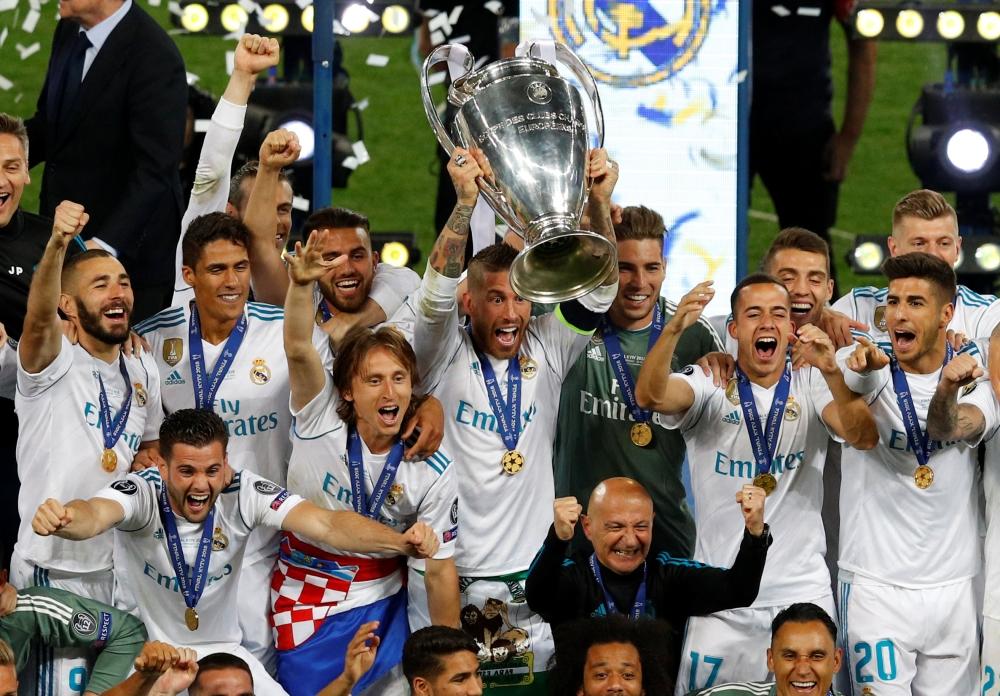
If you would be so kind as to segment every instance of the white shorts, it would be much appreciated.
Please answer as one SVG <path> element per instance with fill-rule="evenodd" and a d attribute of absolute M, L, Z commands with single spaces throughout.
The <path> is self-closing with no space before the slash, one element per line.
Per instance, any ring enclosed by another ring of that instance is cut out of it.
<path fill-rule="evenodd" d="M 981 661 L 980 680 L 981 696 L 1000 696 L 1000 619 L 988 617 L 983 617 L 983 639 Z"/>
<path fill-rule="evenodd" d="M 767 681 L 769 677 L 766 654 L 771 642 L 771 622 L 784 606 L 733 609 L 688 619 L 675 692 L 676 696 L 683 696 L 689 692 L 729 682 L 744 681 Z M 808 601 L 818 605 L 834 617 L 835 613 L 832 593 L 818 598 L 794 601 Z"/>
<path fill-rule="evenodd" d="M 27 665 L 18 675 L 20 683 L 19 693 L 41 696 L 69 696 L 82 694 L 89 677 L 89 650 L 78 648 L 58 649 L 43 645 L 38 645 Z M 10 583 L 19 589 L 33 587 L 52 587 L 112 605 L 114 582 L 111 570 L 82 575 L 65 573 L 39 567 L 27 561 L 15 550 L 11 560 Z"/>
<path fill-rule="evenodd" d="M 844 631 L 844 661 L 848 668 L 851 692 L 859 695 L 866 691 L 881 696 L 974 696 L 977 692 L 976 658 L 978 646 L 978 621 L 972 580 L 968 580 L 944 586 L 925 589 L 908 589 L 857 578 L 842 572 L 840 580 L 840 618 Z"/>

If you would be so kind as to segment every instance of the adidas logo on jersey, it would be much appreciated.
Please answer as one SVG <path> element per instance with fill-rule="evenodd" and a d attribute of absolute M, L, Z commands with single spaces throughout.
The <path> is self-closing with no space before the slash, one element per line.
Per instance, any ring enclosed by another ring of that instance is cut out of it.
<path fill-rule="evenodd" d="M 733 425 L 739 425 L 741 421 L 739 411 L 735 410 L 722 417 L 722 422 Z"/>
<path fill-rule="evenodd" d="M 173 370 L 167 377 L 164 381 L 164 385 L 178 385 L 185 384 L 185 380 L 177 370 Z"/>
<path fill-rule="evenodd" d="M 604 362 L 604 355 L 600 344 L 594 344 L 592 343 L 588 345 L 586 353 L 586 359 L 600 362 Z"/>

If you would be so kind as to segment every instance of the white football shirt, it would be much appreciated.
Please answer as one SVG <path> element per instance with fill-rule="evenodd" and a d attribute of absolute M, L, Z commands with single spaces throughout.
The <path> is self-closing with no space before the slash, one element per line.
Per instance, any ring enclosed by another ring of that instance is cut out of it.
<path fill-rule="evenodd" d="M 240 643 L 242 638 L 237 609 L 237 589 L 247 538 L 255 527 L 280 528 L 286 516 L 302 499 L 270 481 L 246 471 L 236 471 L 233 481 L 219 496 L 215 504 L 213 546 L 209 561 L 207 584 L 196 608 L 201 623 L 196 631 L 187 630 L 184 621 L 186 606 L 167 548 L 166 533 L 161 521 L 157 494 L 163 483 L 157 469 L 148 469 L 124 478 L 99 491 L 96 496 L 118 502 L 124 510 L 124 518 L 115 528 L 116 560 L 122 563 L 140 614 L 151 640 L 160 640 L 176 645 L 190 646 L 209 643 Z M 186 563 L 190 566 L 194 561 L 204 526 L 175 515 Z"/>
<path fill-rule="evenodd" d="M 833 398 L 821 374 L 811 367 L 794 370 L 771 469 L 778 485 L 765 502 L 765 518 L 774 536 L 754 607 L 777 606 L 817 598 L 830 592 L 829 572 L 825 563 L 825 536 L 821 513 L 823 497 L 823 473 L 829 433 L 821 418 L 822 411 Z M 695 519 L 698 532 L 694 559 L 715 567 L 730 567 L 735 560 L 742 539 L 743 517 L 734 495 L 746 484 L 751 483 L 758 472 L 745 419 L 737 395 L 735 403 L 696 366 L 689 366 L 674 376 L 684 379 L 694 391 L 694 403 L 685 413 L 672 416 L 654 413 L 654 420 L 664 427 L 680 430 L 685 440 L 695 503 Z M 777 385 L 769 388 L 751 385 L 761 423 L 765 425 Z"/>
<path fill-rule="evenodd" d="M 98 374 L 103 381 L 112 417 L 118 416 L 126 389 L 117 360 L 109 364 L 92 356 L 81 346 L 72 344 L 63 336 L 59 355 L 37 375 L 26 372 L 18 361 L 15 406 L 19 421 L 19 432 L 16 450 L 19 476 L 21 483 L 18 506 L 21 521 L 16 549 L 27 560 L 42 567 L 76 573 L 86 573 L 109 569 L 112 565 L 112 545 L 110 535 L 81 542 L 70 541 L 53 536 L 43 537 L 34 534 L 30 525 L 37 507 L 49 497 L 62 502 L 90 498 L 101 488 L 127 472 L 141 443 L 157 440 L 163 416 L 160 397 L 160 380 L 149 353 L 124 359 L 132 388 L 132 402 L 125 428 L 113 449 L 117 456 L 117 470 L 109 473 L 102 468 L 101 458 L 104 446 L 100 417 Z"/>

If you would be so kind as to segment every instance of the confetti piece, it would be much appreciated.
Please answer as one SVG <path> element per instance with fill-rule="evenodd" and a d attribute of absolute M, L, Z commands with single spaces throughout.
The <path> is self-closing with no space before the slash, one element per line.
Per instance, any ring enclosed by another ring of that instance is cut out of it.
<path fill-rule="evenodd" d="M 358 163 L 357 159 L 353 156 L 347 156 L 342 163 L 342 166 L 350 170 L 354 170 L 358 167 Z"/>
<path fill-rule="evenodd" d="M 366 61 L 366 65 L 376 67 L 385 67 L 389 61 L 389 57 L 381 54 L 369 54 Z"/>
<path fill-rule="evenodd" d="M 227 51 L 225 57 L 226 67 L 226 71 L 227 75 L 232 75 L 235 65 L 235 51 Z"/>
<path fill-rule="evenodd" d="M 41 7 L 39 0 L 29 0 L 29 7 L 32 9 L 40 11 Z"/>
<path fill-rule="evenodd" d="M 27 33 L 33 33 L 40 18 L 40 12 L 33 9 L 28 12 L 22 25 L 22 30 Z"/>
<path fill-rule="evenodd" d="M 18 4 L 18 0 L 0 0 L 0 11 L 7 11 L 16 9 Z"/>
<path fill-rule="evenodd" d="M 1 32 L 0 30 L 0 46 L 2 46 L 5 42 L 8 35 L 8 30 L 5 26 Z"/>
<path fill-rule="evenodd" d="M 366 97 L 361 100 L 355 103 L 354 108 L 358 111 L 362 111 L 368 108 L 369 104 L 369 99 Z"/>
<path fill-rule="evenodd" d="M 2 75 L 0 75 L 0 90 L 8 91 L 13 85 L 13 83 Z"/>
<path fill-rule="evenodd" d="M 172 2 L 168 2 L 168 11 L 172 14 L 179 16 L 183 15 L 183 11 L 179 3 L 175 1 L 170 1 Z"/>
<path fill-rule="evenodd" d="M 14 101 L 15 103 L 19 103 L 22 99 L 24 95 L 23 93 L 19 93 L 15 98 Z"/>
<path fill-rule="evenodd" d="M 161 5 L 161 0 L 147 0 L 149 1 L 149 5 L 152 6 L 157 7 Z"/>
<path fill-rule="evenodd" d="M 447 73 L 443 71 L 437 71 L 439 72 L 432 73 L 428 79 L 428 84 L 431 86 L 444 83 L 447 77 Z"/>
<path fill-rule="evenodd" d="M 363 141 L 358 141 L 352 144 L 352 148 L 359 165 L 364 164 L 371 160 L 370 156 Z"/>
<path fill-rule="evenodd" d="M 305 198 L 301 196 L 294 196 L 293 198 L 292 205 L 293 209 L 303 211 L 308 211 L 311 204 L 310 200 Z"/>
<path fill-rule="evenodd" d="M 470 34 L 466 34 L 461 36 L 452 38 L 450 39 L 450 43 L 461 44 L 467 44 L 471 39 Z"/>
<path fill-rule="evenodd" d="M 186 73 L 187 84 L 192 85 L 196 84 L 200 80 L 200 76 L 190 72 Z"/>
<path fill-rule="evenodd" d="M 313 4 L 313 0 L 296 0 L 296 3 L 300 9 L 304 9 L 308 6 Z"/>
<path fill-rule="evenodd" d="M 734 81 L 736 84 L 740 84 L 744 82 L 748 75 L 748 70 L 742 70 L 737 73 L 734 77 Z"/>
<path fill-rule="evenodd" d="M 261 9 L 257 2 L 253 0 L 238 0 L 238 4 L 243 10 L 249 14 L 253 14 L 261 12 Z"/>
<path fill-rule="evenodd" d="M 196 119 L 194 123 L 194 132 L 198 133 L 202 133 L 207 132 L 211 124 L 211 119 Z"/>
<path fill-rule="evenodd" d="M 26 59 L 40 50 L 40 42 L 36 42 L 26 47 L 19 44 L 15 46 L 19 53 L 22 60 Z"/>
<path fill-rule="evenodd" d="M 499 16 L 503 11 L 504 7 L 503 3 L 497 0 L 488 0 L 484 5 L 485 9 L 486 9 L 494 14 Z"/>

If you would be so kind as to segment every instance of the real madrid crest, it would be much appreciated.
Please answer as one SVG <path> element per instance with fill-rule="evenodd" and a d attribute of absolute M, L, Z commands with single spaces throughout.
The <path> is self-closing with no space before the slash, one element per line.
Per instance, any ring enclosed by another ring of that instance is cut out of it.
<path fill-rule="evenodd" d="M 784 419 L 788 421 L 795 421 L 801 416 L 800 407 L 792 396 L 789 396 L 785 407 L 784 415 Z"/>
<path fill-rule="evenodd" d="M 265 359 L 258 358 L 253 360 L 253 364 L 250 370 L 250 377 L 252 382 L 259 385 L 263 385 L 269 382 L 271 378 L 271 370 L 267 365 Z"/>
<path fill-rule="evenodd" d="M 537 365 L 534 360 L 526 356 L 521 355 L 519 358 L 520 369 L 522 377 L 526 379 L 531 379 L 535 377 L 537 373 Z"/>
<path fill-rule="evenodd" d="M 402 485 L 398 483 L 394 483 L 390 488 L 385 501 L 390 505 L 395 505 L 402 500 L 404 493 L 404 489 Z"/>
<path fill-rule="evenodd" d="M 877 329 L 884 332 L 887 331 L 887 323 L 885 318 L 886 312 L 886 305 L 880 305 L 875 308 L 873 316 L 873 323 Z"/>
<path fill-rule="evenodd" d="M 142 383 L 137 381 L 133 386 L 133 392 L 138 406 L 142 407 L 146 405 L 148 399 L 147 394 Z"/>
<path fill-rule="evenodd" d="M 183 347 L 183 339 L 179 338 L 169 338 L 164 341 L 162 348 L 162 357 L 165 363 L 172 367 L 179 363 L 183 357 L 184 352 Z"/>
<path fill-rule="evenodd" d="M 228 538 L 222 531 L 221 527 L 215 527 L 212 539 L 212 551 L 220 551 L 226 548 L 229 542 Z"/>
<path fill-rule="evenodd" d="M 736 378 L 731 378 L 727 384 L 725 393 L 727 398 L 733 405 L 740 405 L 737 382 Z"/>

